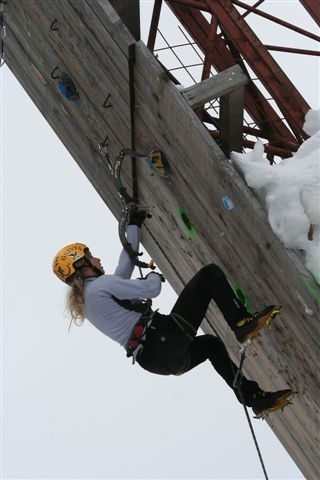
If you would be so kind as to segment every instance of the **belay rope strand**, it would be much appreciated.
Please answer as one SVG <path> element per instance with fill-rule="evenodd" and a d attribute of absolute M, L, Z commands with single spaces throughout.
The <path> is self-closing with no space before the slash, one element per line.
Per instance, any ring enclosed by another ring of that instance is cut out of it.
<path fill-rule="evenodd" d="M 248 411 L 247 407 L 245 403 L 241 388 L 242 378 L 242 369 L 245 357 L 246 350 L 243 350 L 241 355 L 240 364 L 238 370 L 235 372 L 232 364 L 231 364 L 235 379 L 234 381 L 234 385 L 237 390 L 242 404 L 244 409 L 245 413 L 249 426 L 253 439 L 257 452 L 262 469 L 266 480 L 268 480 L 268 477 L 263 458 L 261 452 L 254 430 Z"/>
<path fill-rule="evenodd" d="M 269 480 L 269 479 L 264 462 L 260 448 L 254 430 L 248 411 L 248 409 L 245 403 L 241 388 L 242 378 L 242 370 L 243 366 L 246 356 L 246 347 L 243 349 L 241 351 L 240 363 L 238 369 L 235 371 L 234 367 L 226 347 L 220 336 L 212 324 L 207 317 L 207 321 L 217 337 L 221 340 L 222 344 L 223 344 L 229 359 L 230 363 L 234 376 L 233 387 L 237 389 L 242 405 L 244 409 L 245 413 L 249 426 L 256 449 L 261 466 L 264 474 L 265 480 Z"/>
<path fill-rule="evenodd" d="M 234 378 L 233 387 L 237 389 L 240 399 L 244 409 L 245 413 L 249 426 L 254 442 L 257 452 L 262 469 L 266 480 L 268 480 L 268 477 L 264 462 L 258 442 L 256 437 L 250 417 L 248 411 L 248 409 L 245 403 L 241 388 L 242 378 L 242 370 L 245 358 L 246 358 L 246 347 L 241 351 L 240 363 L 238 368 L 235 373 L 232 363 L 232 369 L 234 374 Z"/>
<path fill-rule="evenodd" d="M 241 402 L 244 408 L 246 416 L 248 422 L 263 471 L 266 480 L 268 480 L 268 476 L 254 430 L 246 407 L 241 389 L 242 373 L 242 369 L 245 358 L 246 347 L 241 354 L 240 364 L 238 370 L 235 372 L 230 358 L 228 353 L 228 357 L 232 366 L 234 377 L 234 388 L 237 388 Z M 128 58 L 129 68 L 129 84 L 130 106 L 131 136 L 131 146 L 133 153 L 135 150 L 135 101 L 134 78 L 135 50 L 135 44 L 131 44 L 129 47 L 129 54 Z M 135 203 L 138 203 L 138 191 L 137 176 L 136 159 L 133 155 L 132 160 L 132 184 L 133 198 Z M 139 266 L 141 278 L 143 278 L 142 268 Z M 216 335 L 220 338 L 214 328 L 213 329 Z"/>
<path fill-rule="evenodd" d="M 5 54 L 4 49 L 4 40 L 6 36 L 6 27 L 4 17 L 4 13 L 5 7 L 3 6 L 7 3 L 6 0 L 0 0 L 0 67 L 2 67 L 5 62 L 4 58 Z"/>
<path fill-rule="evenodd" d="M 135 152 L 135 99 L 134 76 L 135 54 L 135 45 L 134 43 L 128 46 L 128 52 L 129 78 L 129 89 L 130 111 L 130 117 L 131 139 L 131 150 Z M 132 186 L 133 198 L 136 203 L 138 203 L 138 194 L 137 175 L 136 158 L 132 156 Z"/>
<path fill-rule="evenodd" d="M 252 435 L 259 458 L 264 474 L 266 480 L 268 480 L 268 476 L 266 470 L 262 456 L 257 440 L 244 400 L 241 389 L 242 373 L 242 369 L 245 358 L 246 347 L 241 354 L 240 364 L 238 370 L 235 372 L 230 358 L 228 353 L 228 357 L 232 366 L 234 377 L 234 387 L 237 388 L 246 416 Z M 131 44 L 129 47 L 129 56 L 128 60 L 129 64 L 129 83 L 130 105 L 131 136 L 131 147 L 134 152 L 135 150 L 135 101 L 134 78 L 135 50 L 135 44 Z M 133 198 L 136 203 L 138 203 L 138 192 L 137 177 L 136 158 L 132 156 L 132 184 Z M 139 267 L 141 278 L 143 278 L 142 269 Z M 220 338 L 214 328 L 213 329 L 216 335 Z"/>
<path fill-rule="evenodd" d="M 131 147 L 132 151 L 135 151 L 135 100 L 134 77 L 135 53 L 135 43 L 129 45 L 128 50 L 129 79 L 129 89 L 130 111 L 130 118 L 131 140 Z M 132 156 L 132 194 L 134 202 L 138 204 L 138 192 L 137 173 L 137 169 L 136 158 Z M 144 279 L 141 266 L 138 266 L 140 274 L 141 279 Z"/>

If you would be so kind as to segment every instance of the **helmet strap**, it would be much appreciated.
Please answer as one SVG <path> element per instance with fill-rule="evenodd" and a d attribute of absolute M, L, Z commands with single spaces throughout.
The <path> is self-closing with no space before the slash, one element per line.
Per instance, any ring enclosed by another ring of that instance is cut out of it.
<path fill-rule="evenodd" d="M 84 268 L 89 268 L 94 271 L 96 275 L 94 275 L 86 277 L 87 278 L 95 278 L 103 275 L 103 272 L 93 265 L 92 264 L 86 257 L 85 259 L 84 257 L 83 262 L 78 268 L 77 266 L 77 270 L 81 270 Z"/>

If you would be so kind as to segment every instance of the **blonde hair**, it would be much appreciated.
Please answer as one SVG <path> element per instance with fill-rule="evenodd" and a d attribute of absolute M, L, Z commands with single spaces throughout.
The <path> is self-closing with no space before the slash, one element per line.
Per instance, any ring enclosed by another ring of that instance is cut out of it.
<path fill-rule="evenodd" d="M 70 286 L 69 292 L 67 293 L 66 300 L 66 308 L 71 318 L 70 327 L 72 323 L 73 323 L 79 326 L 83 324 L 85 317 L 84 292 L 84 280 L 81 276 L 80 272 L 76 271 L 75 276 Z"/>

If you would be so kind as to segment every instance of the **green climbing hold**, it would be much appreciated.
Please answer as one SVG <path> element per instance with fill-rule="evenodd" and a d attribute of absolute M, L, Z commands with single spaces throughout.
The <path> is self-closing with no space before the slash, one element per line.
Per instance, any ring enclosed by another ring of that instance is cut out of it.
<path fill-rule="evenodd" d="M 194 238 L 197 234 L 197 232 L 195 228 L 191 223 L 190 220 L 185 211 L 183 208 L 178 208 L 178 215 L 180 222 L 180 223 L 188 235 L 189 237 Z"/>

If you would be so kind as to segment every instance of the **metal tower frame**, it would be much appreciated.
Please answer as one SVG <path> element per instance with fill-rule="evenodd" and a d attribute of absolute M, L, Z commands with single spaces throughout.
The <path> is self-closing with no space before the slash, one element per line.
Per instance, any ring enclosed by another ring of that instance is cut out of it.
<path fill-rule="evenodd" d="M 275 156 L 283 158 L 290 157 L 308 135 L 302 129 L 306 112 L 310 107 L 298 90 L 278 64 L 270 52 L 278 51 L 306 55 L 320 56 L 320 51 L 286 47 L 279 45 L 267 45 L 262 42 L 246 20 L 249 15 L 257 15 L 316 42 L 320 41 L 320 36 L 285 21 L 258 8 L 263 4 L 265 0 L 259 0 L 252 6 L 238 0 L 166 0 L 166 3 L 191 37 L 190 44 L 196 45 L 202 53 L 202 80 L 207 79 L 212 73 L 212 67 L 215 72 L 220 72 L 236 64 L 240 65 L 250 80 L 246 86 L 244 99 L 246 114 L 251 120 L 243 125 L 243 148 L 252 148 L 254 143 L 250 138 L 260 138 L 266 140 L 265 150 L 269 161 L 273 162 Z M 148 40 L 148 48 L 156 53 L 155 48 L 162 4 L 162 0 L 155 0 Z M 206 123 L 212 136 L 219 142 L 219 122 L 209 115 L 205 107 L 197 111 L 199 118 Z M 320 4 L 311 0 L 299 0 L 316 24 L 320 25 Z M 249 71 L 251 70 L 264 87 L 262 90 Z M 269 95 L 264 94 L 265 89 Z"/>

